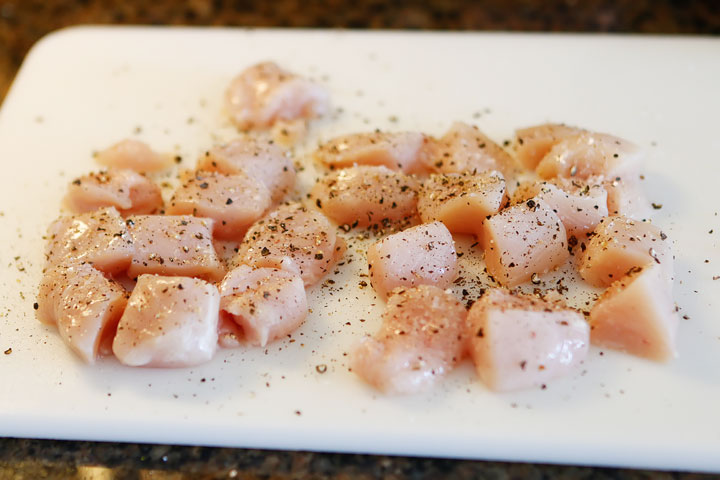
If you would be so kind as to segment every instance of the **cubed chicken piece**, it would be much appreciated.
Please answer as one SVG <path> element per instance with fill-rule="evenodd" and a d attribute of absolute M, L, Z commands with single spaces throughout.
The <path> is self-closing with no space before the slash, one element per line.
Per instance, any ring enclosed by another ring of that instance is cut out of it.
<path fill-rule="evenodd" d="M 255 223 L 247 232 L 234 261 L 236 265 L 245 264 L 257 267 L 267 267 L 284 269 L 299 274 L 306 287 L 315 284 L 332 268 L 345 251 L 345 244 L 336 234 L 335 228 L 323 214 L 317 211 L 308 209 L 298 202 L 282 205 Z"/>
<path fill-rule="evenodd" d="M 595 304 L 590 313 L 591 341 L 595 345 L 623 351 L 627 353 L 657 361 L 666 361 L 676 356 L 676 333 L 679 321 L 671 292 L 671 285 L 667 280 L 666 271 L 657 263 L 649 263 L 645 267 L 632 269 L 628 275 L 614 282 Z"/>
<path fill-rule="evenodd" d="M 493 288 L 485 293 L 481 299 L 474 303 L 468 314 L 466 336 L 470 353 L 480 379 L 493 391 L 508 391 L 542 386 L 551 380 L 566 375 L 574 369 L 586 358 L 590 341 L 590 329 L 580 312 L 563 306 L 556 302 L 548 302 L 532 296 L 511 293 L 503 289 Z"/>
<path fill-rule="evenodd" d="M 114 207 L 108 207 L 96 211 L 70 216 L 61 217 L 52 223 L 48 230 L 48 243 L 46 249 L 47 267 L 70 261 L 90 263 L 101 271 L 110 274 L 122 273 L 128 269 L 135 251 L 132 239 L 128 232 L 125 221 Z"/>
<path fill-rule="evenodd" d="M 453 233 L 461 233 L 481 235 L 483 221 L 486 216 L 496 214 L 507 201 L 504 177 L 498 172 L 492 171 L 479 174 L 434 174 L 423 183 L 418 201 L 418 209 L 421 219 L 425 223 L 440 221 Z"/>
<path fill-rule="evenodd" d="M 475 126 L 460 122 L 456 122 L 441 138 L 433 142 L 431 164 L 434 171 L 441 173 L 481 173 L 492 170 L 501 172 L 505 178 L 513 177 L 517 169 L 514 159 L 501 147 L 484 134 Z"/>
<path fill-rule="evenodd" d="M 272 141 L 264 138 L 247 135 L 223 145 L 213 147 L 198 159 L 197 170 L 215 171 L 229 175 L 234 174 L 244 173 L 262 182 L 271 193 L 273 201 L 277 201 L 283 198 L 293 188 L 296 177 L 296 172 L 287 150 L 283 149 Z"/>
<path fill-rule="evenodd" d="M 419 185 L 416 179 L 400 172 L 390 170 L 383 166 L 358 166 L 334 171 L 317 181 L 311 192 L 311 199 L 326 215 L 339 224 L 367 226 L 387 222 L 398 222 L 415 216 L 417 212 L 417 193 Z"/>
<path fill-rule="evenodd" d="M 223 278 L 225 271 L 214 249 L 212 241 L 213 220 L 188 216 L 130 216 L 127 221 L 135 248 L 128 274 L 131 278 L 148 273 L 156 274 L 200 277 L 212 281 L 218 281 Z"/>
<path fill-rule="evenodd" d="M 176 190 L 167 207 L 167 213 L 175 215 L 193 215 L 214 219 L 213 233 L 219 239 L 242 239 L 249 226 L 261 217 L 270 207 L 272 202 L 270 193 L 264 184 L 242 172 L 230 175 L 213 172 L 197 171 Z"/>
<path fill-rule="evenodd" d="M 120 362 L 129 366 L 158 367 L 184 367 L 197 365 L 209 361 L 216 351 L 218 342 L 218 317 L 220 296 L 215 286 L 200 279 L 184 277 L 166 277 L 146 274 L 140 276 L 117 327 L 117 333 L 113 342 L 113 352 Z"/>
<path fill-rule="evenodd" d="M 323 86 L 287 71 L 272 62 L 263 62 L 247 68 L 232 80 L 226 92 L 225 101 L 231 120 L 239 130 L 271 127 L 275 122 L 319 117 L 326 114 L 330 108 L 329 94 Z"/>
<path fill-rule="evenodd" d="M 69 265 L 62 265 L 51 268 L 45 271 L 39 287 L 37 316 L 40 321 L 47 324 L 56 325 L 63 340 L 82 360 L 88 363 L 94 363 L 99 354 L 101 344 L 112 341 L 118 321 L 124 310 L 127 302 L 127 294 L 119 284 L 108 279 L 98 270 L 86 263 L 77 263 Z"/>
<path fill-rule="evenodd" d="M 442 288 L 448 287 L 456 277 L 458 270 L 456 250 L 451 233 L 442 222 L 427 223 L 393 234 L 370 246 L 367 253 L 371 283 L 378 294 L 384 296 L 397 287 L 412 287 L 418 285 L 432 285 Z"/>
<path fill-rule="evenodd" d="M 508 287 L 513 287 L 529 280 L 535 281 L 539 276 L 552 270 L 564 263 L 569 256 L 566 230 L 557 214 L 548 206 L 538 200 L 512 206 L 485 220 L 483 224 L 483 238 L 487 271 L 501 284 Z"/>
<path fill-rule="evenodd" d="M 552 182 L 526 182 L 516 189 L 512 199 L 513 203 L 520 203 L 529 202 L 530 206 L 536 201 L 543 203 L 553 210 L 560 218 L 566 230 L 568 237 L 574 236 L 578 238 L 594 230 L 601 220 L 608 216 L 607 197 L 607 191 L 600 185 L 593 185 L 565 179 L 557 179 Z"/>
<path fill-rule="evenodd" d="M 220 286 L 221 301 L 220 306 L 221 310 L 230 314 L 233 320 L 241 327 L 245 339 L 252 345 L 263 346 L 272 341 L 288 335 L 303 323 L 308 313 L 308 305 L 303 281 L 297 274 L 283 270 L 271 268 L 262 268 L 254 269 L 246 265 L 241 265 L 228 273 Z"/>
<path fill-rule="evenodd" d="M 397 170 L 407 173 L 424 173 L 428 171 L 428 139 L 424 134 L 416 132 L 383 132 L 377 131 L 370 133 L 360 133 L 347 135 L 335 138 L 319 146 L 313 154 L 314 158 L 332 169 L 337 168 L 344 168 L 361 165 L 384 166 L 392 170 Z"/>
<path fill-rule="evenodd" d="M 95 159 L 99 164 L 110 168 L 123 169 L 129 169 L 138 172 L 153 172 L 165 170 L 171 166 L 173 162 L 172 156 L 155 152 L 145 143 L 137 140 L 125 139 L 110 147 L 95 154 Z"/>
<path fill-rule="evenodd" d="M 656 263 L 661 265 L 669 282 L 673 277 L 673 254 L 667 237 L 658 227 L 646 222 L 637 221 L 618 216 L 612 216 L 603 219 L 596 229 L 580 259 L 578 269 L 583 279 L 592 285 L 598 287 L 606 287 L 624 276 L 632 269 L 645 266 L 649 263 Z"/>
<path fill-rule="evenodd" d="M 65 205 L 72 211 L 76 213 L 83 213 L 93 211 L 105 207 L 115 207 L 123 215 L 156 213 L 163 207 L 163 201 L 160 189 L 157 185 L 144 176 L 132 170 L 126 169 L 110 169 L 110 170 L 93 173 L 77 178 L 71 182 L 64 200 Z"/>
<path fill-rule="evenodd" d="M 427 390 L 446 374 L 462 359 L 465 341 L 464 336 L 466 311 L 463 305 L 449 293 L 435 286 L 421 285 L 413 288 L 400 288 L 393 291 L 383 314 L 383 323 L 380 331 L 373 336 L 364 338 L 351 355 L 351 369 L 372 386 L 385 393 L 398 394 L 408 394 Z"/>
<path fill-rule="evenodd" d="M 551 149 L 554 145 L 567 138 L 583 133 L 582 129 L 561 124 L 553 124 L 549 123 L 516 130 L 516 136 L 514 144 L 514 148 L 517 160 L 523 167 L 530 170 L 534 170 L 542 159 Z"/>
<path fill-rule="evenodd" d="M 611 215 L 618 215 L 637 220 L 642 220 L 649 219 L 652 214 L 651 202 L 646 197 L 638 176 L 626 176 L 624 177 L 616 177 L 607 180 L 597 179 L 592 179 L 596 181 L 599 180 L 608 193 L 608 210 Z"/>
<path fill-rule="evenodd" d="M 607 134 L 585 132 L 565 139 L 556 144 L 552 148 L 538 164 L 536 171 L 541 178 L 546 179 L 561 177 L 579 179 L 587 179 L 592 176 L 601 175 L 609 178 L 617 176 L 638 175 L 644 155 L 640 148 L 626 140 Z"/>

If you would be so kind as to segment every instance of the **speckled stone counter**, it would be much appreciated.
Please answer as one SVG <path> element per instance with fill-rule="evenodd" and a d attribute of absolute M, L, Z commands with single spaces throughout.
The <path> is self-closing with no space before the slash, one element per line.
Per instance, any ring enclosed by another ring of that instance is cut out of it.
<path fill-rule="evenodd" d="M 716 0 L 614 2 L 605 0 L 574 0 L 556 1 L 522 0 L 475 2 L 462 0 L 419 2 L 406 1 L 388 2 L 381 0 L 345 2 L 334 0 L 307 2 L 280 0 L 269 2 L 202 0 L 148 2 L 139 0 L 0 0 L 0 102 L 28 49 L 44 34 L 65 26 L 80 24 L 147 24 L 348 28 L 396 28 L 486 30 L 720 34 L 720 3 Z M 473 461 L 196 447 L 16 439 L 0 439 L 0 479 L 72 478 L 85 479 L 182 479 L 186 478 L 299 479 L 322 479 L 375 478 L 400 479 L 470 478 L 487 479 L 564 479 L 575 478 L 598 479 L 682 479 L 719 478 L 711 475 Z"/>

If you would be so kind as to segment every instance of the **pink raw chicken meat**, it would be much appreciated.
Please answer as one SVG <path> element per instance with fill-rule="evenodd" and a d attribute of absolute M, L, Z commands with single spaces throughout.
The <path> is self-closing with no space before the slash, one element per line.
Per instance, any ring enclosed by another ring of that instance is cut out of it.
<path fill-rule="evenodd" d="M 564 179 L 558 179 L 552 182 L 529 182 L 522 184 L 513 194 L 513 203 L 522 203 L 531 200 L 543 203 L 550 207 L 560 218 L 566 230 L 568 237 L 573 236 L 579 237 L 593 231 L 602 219 L 608 216 L 607 197 L 607 191 L 600 185 L 592 185 Z"/>
<path fill-rule="evenodd" d="M 314 158 L 332 169 L 351 167 L 355 165 L 363 165 L 384 166 L 392 170 L 397 170 L 407 173 L 425 173 L 429 170 L 427 165 L 428 155 L 428 139 L 424 134 L 417 132 L 385 132 L 378 131 L 370 133 L 356 133 L 335 138 L 319 146 L 313 154 Z"/>
<path fill-rule="evenodd" d="M 155 213 L 161 209 L 163 204 L 160 188 L 146 177 L 132 170 L 126 169 L 110 169 L 110 170 L 89 174 L 75 179 L 69 186 L 64 202 L 72 212 L 82 213 L 97 210 L 104 207 L 115 207 L 123 215 Z"/>
<path fill-rule="evenodd" d="M 212 241 L 213 220 L 188 216 L 169 216 L 149 215 L 147 216 L 132 216 L 127 220 L 135 248 L 128 274 L 131 278 L 148 273 L 199 277 L 214 281 L 220 281 L 226 272 L 214 249 Z"/>
<path fill-rule="evenodd" d="M 233 319 L 241 328 L 245 339 L 253 345 L 264 346 L 268 343 L 289 334 L 302 324 L 308 314 L 308 306 L 303 281 L 298 275 L 288 271 L 271 268 L 262 268 L 254 269 L 246 265 L 241 265 L 228 273 L 220 286 L 221 302 L 220 309 L 230 314 Z"/>
<path fill-rule="evenodd" d="M 614 282 L 593 307 L 590 313 L 591 339 L 593 344 L 626 352 L 630 354 L 658 361 L 666 361 L 676 356 L 676 334 L 679 322 L 677 311 L 672 298 L 671 285 L 662 266 L 653 262 L 648 264 L 643 268 L 635 268 L 626 276 Z"/>
<path fill-rule="evenodd" d="M 168 168 L 172 165 L 172 157 L 168 155 L 156 153 L 146 144 L 138 140 L 126 139 L 110 147 L 97 153 L 94 158 L 98 163 L 107 167 L 121 169 L 129 169 L 139 172 L 152 172 L 164 170 Z"/>
<path fill-rule="evenodd" d="M 369 247 L 367 255 L 372 286 L 382 297 L 397 287 L 410 287 L 418 285 L 433 285 L 443 288 L 448 287 L 456 277 L 458 271 L 456 250 L 452 236 L 446 227 L 440 221 L 417 226 L 389 236 Z"/>
<path fill-rule="evenodd" d="M 396 222 L 402 220 L 407 220 L 416 215 L 418 182 L 415 178 L 382 166 L 358 166 L 332 172 L 318 181 L 311 191 L 311 198 L 326 215 L 339 224 L 366 226 L 386 222 Z"/>
<path fill-rule="evenodd" d="M 505 391 L 541 386 L 572 371 L 585 359 L 588 351 L 590 330 L 582 314 L 577 311 L 527 295 L 515 294 L 503 289 L 493 288 L 484 294 L 482 298 L 473 304 L 467 316 L 467 336 L 470 352 L 481 380 L 492 390 Z"/>
<path fill-rule="evenodd" d="M 247 68 L 232 80 L 226 92 L 226 106 L 232 121 L 238 129 L 243 130 L 254 128 L 267 128 L 279 121 L 293 120 L 318 117 L 326 114 L 329 110 L 329 94 L 324 87 L 287 71 L 272 62 L 263 62 Z"/>
<path fill-rule="evenodd" d="M 236 265 L 245 264 L 257 267 L 281 268 L 299 274 L 306 287 L 315 284 L 330 270 L 344 253 L 346 247 L 342 239 L 337 236 L 335 228 L 322 213 L 308 209 L 298 202 L 282 205 L 255 223 L 247 232 L 234 261 Z"/>
<path fill-rule="evenodd" d="M 617 216 L 612 216 L 605 219 L 599 224 L 580 259 L 578 269 L 583 279 L 595 287 L 606 287 L 624 276 L 633 268 L 643 267 L 649 263 L 656 263 L 661 266 L 668 281 L 672 281 L 673 275 L 673 256 L 670 243 L 664 233 L 657 227 L 649 223 L 629 219 Z"/>
<path fill-rule="evenodd" d="M 517 167 L 512 157 L 501 147 L 484 134 L 475 126 L 457 122 L 441 138 L 432 142 L 432 155 L 430 161 L 433 170 L 440 173 L 482 173 L 488 171 L 500 171 L 505 178 L 510 178 L 516 173 Z"/>
<path fill-rule="evenodd" d="M 103 272 L 111 274 L 123 273 L 129 266 L 134 253 L 134 248 L 132 239 L 127 230 L 126 223 L 114 207 L 109 207 L 95 211 L 71 216 L 61 217 L 53 222 L 48 230 L 48 243 L 46 247 L 47 266 L 51 266 L 71 260 L 78 263 L 86 262 L 91 264 Z"/>
<path fill-rule="evenodd" d="M 488 273 L 504 286 L 513 287 L 531 279 L 535 274 L 541 275 L 554 269 L 566 261 L 569 256 L 566 231 L 559 217 L 546 205 L 538 201 L 528 201 L 508 208 L 484 221 L 484 228 L 482 238 L 484 243 L 485 257 Z"/>
<path fill-rule="evenodd" d="M 113 352 L 121 363 L 130 366 L 161 367 L 183 367 L 196 365 L 211 360 L 217 348 L 218 336 L 218 317 L 220 296 L 215 286 L 199 279 L 183 277 L 166 277 L 154 275 L 141 275 L 119 322 L 113 345 Z"/>
<path fill-rule="evenodd" d="M 538 164 L 536 170 L 539 176 L 544 179 L 559 177 L 583 179 L 599 175 L 610 178 L 618 176 L 638 176 L 644 154 L 640 148 L 626 140 L 611 135 L 599 133 L 585 132 L 566 138 L 555 145 Z"/>
<path fill-rule="evenodd" d="M 167 213 L 174 215 L 192 215 L 214 219 L 213 232 L 217 239 L 242 239 L 248 227 L 262 216 L 271 205 L 272 201 L 270 193 L 264 184 L 242 172 L 229 175 L 213 172 L 205 172 L 197 171 L 176 190 L 167 207 Z"/>
<path fill-rule="evenodd" d="M 263 183 L 271 193 L 273 201 L 279 201 L 294 187 L 296 172 L 287 150 L 283 149 L 272 141 L 265 138 L 246 135 L 224 145 L 213 147 L 198 159 L 196 170 L 215 171 L 229 175 L 244 173 Z"/>
<path fill-rule="evenodd" d="M 556 144 L 565 139 L 583 133 L 582 129 L 561 124 L 553 124 L 549 123 L 516 130 L 516 138 L 514 144 L 514 148 L 517 159 L 522 166 L 527 169 L 534 170 L 542 159 L 551 149 Z"/>
<path fill-rule="evenodd" d="M 460 233 L 481 235 L 483 222 L 486 216 L 496 214 L 507 201 L 504 177 L 499 172 L 491 171 L 479 174 L 433 174 L 423 183 L 418 200 L 418 209 L 421 218 L 424 223 L 440 221 L 453 233 Z"/>
<path fill-rule="evenodd" d="M 463 358 L 464 336 L 466 309 L 451 294 L 433 286 L 422 285 L 414 288 L 400 288 L 393 291 L 383 314 L 382 328 L 372 337 L 365 337 L 351 355 L 351 369 L 372 386 L 385 393 L 407 394 L 427 390 L 448 372 Z"/>
<path fill-rule="evenodd" d="M 94 363 L 100 352 L 101 346 L 112 341 L 118 321 L 124 310 L 127 302 L 127 294 L 120 285 L 108 279 L 99 271 L 88 264 L 78 264 L 62 265 L 46 270 L 39 287 L 37 316 L 40 321 L 47 324 L 56 325 L 62 339 L 86 363 Z"/>

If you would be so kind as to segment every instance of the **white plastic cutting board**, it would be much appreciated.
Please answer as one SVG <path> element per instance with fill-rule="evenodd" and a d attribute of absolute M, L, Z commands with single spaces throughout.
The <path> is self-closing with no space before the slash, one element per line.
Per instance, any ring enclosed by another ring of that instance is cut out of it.
<path fill-rule="evenodd" d="M 28 57 L 0 112 L 0 154 L 4 175 L 0 201 L 0 435 L 7 436 L 260 447 L 720 471 L 720 282 L 711 279 L 720 273 L 720 187 L 720 43 L 719 39 L 596 36 L 117 28 L 75 28 L 42 39 Z M 373 129 L 418 129 L 439 135 L 455 120 L 471 121 L 497 140 L 510 138 L 514 128 L 547 121 L 559 121 L 617 134 L 646 147 L 650 153 L 644 185 L 651 200 L 663 204 L 654 219 L 676 243 L 676 300 L 684 316 L 679 333 L 680 358 L 664 366 L 593 347 L 582 370 L 541 390 L 499 395 L 490 392 L 476 380 L 471 366 L 466 363 L 430 394 L 388 398 L 373 392 L 348 372 L 344 354 L 361 335 L 377 328 L 381 307 L 368 289 L 358 290 L 354 269 L 363 270 L 362 253 L 352 252 L 356 262 L 334 277 L 335 285 L 312 292 L 313 315 L 294 337 L 262 349 L 227 350 L 202 367 L 176 370 L 131 369 L 109 358 L 92 367 L 80 363 L 53 331 L 34 320 L 33 303 L 42 264 L 43 235 L 71 178 L 95 168 L 90 153 L 129 135 L 149 142 L 157 149 L 178 153 L 188 168 L 205 148 L 234 135 L 222 111 L 222 94 L 230 78 L 246 66 L 268 58 L 329 86 L 338 113 L 315 126 L 313 142 L 339 133 Z"/>

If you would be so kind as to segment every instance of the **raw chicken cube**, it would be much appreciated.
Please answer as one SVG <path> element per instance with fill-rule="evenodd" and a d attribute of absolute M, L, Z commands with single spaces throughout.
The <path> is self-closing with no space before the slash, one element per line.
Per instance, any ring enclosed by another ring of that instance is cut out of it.
<path fill-rule="evenodd" d="M 224 145 L 213 147 L 198 159 L 197 170 L 215 171 L 229 175 L 234 174 L 244 173 L 263 183 L 271 193 L 273 201 L 279 201 L 292 189 L 295 182 L 296 172 L 289 155 L 288 151 L 280 147 L 272 141 L 264 138 L 246 135 Z"/>
<path fill-rule="evenodd" d="M 614 282 L 593 307 L 590 313 L 591 339 L 593 344 L 623 351 L 627 353 L 657 361 L 666 361 L 676 356 L 676 334 L 679 322 L 678 315 L 671 295 L 671 286 L 661 265 L 650 263 L 642 268 L 635 268 L 626 276 Z"/>
<path fill-rule="evenodd" d="M 418 285 L 434 285 L 441 288 L 447 288 L 457 276 L 458 269 L 456 252 L 452 235 L 441 221 L 421 225 L 393 234 L 370 246 L 367 253 L 371 282 L 373 287 L 379 295 L 384 296 L 396 287 L 410 287 Z"/>
<path fill-rule="evenodd" d="M 568 237 L 574 236 L 579 237 L 593 231 L 602 219 L 608 216 L 607 190 L 600 185 L 585 184 L 578 181 L 571 181 L 564 179 L 557 179 L 552 182 L 528 182 L 520 185 L 513 194 L 513 203 L 523 203 L 531 200 L 543 203 L 550 207 L 560 218 L 566 230 Z"/>
<path fill-rule="evenodd" d="M 130 169 L 110 169 L 110 170 L 93 173 L 74 179 L 69 186 L 64 202 L 71 211 L 81 213 L 97 210 L 104 207 L 115 207 L 123 215 L 155 213 L 161 209 L 163 204 L 160 188 L 146 177 Z"/>
<path fill-rule="evenodd" d="M 79 263 L 68 266 L 62 265 L 49 269 L 44 274 L 39 287 L 37 316 L 42 323 L 56 325 L 63 340 L 82 360 L 88 363 L 94 363 L 99 354 L 101 344 L 112 341 L 118 321 L 124 310 L 127 302 L 127 294 L 119 284 L 108 279 L 98 270 L 86 263 Z"/>
<path fill-rule="evenodd" d="M 210 360 L 217 349 L 218 337 L 218 317 L 220 297 L 216 286 L 199 279 L 184 277 L 166 277 L 146 274 L 139 277 L 135 288 L 130 296 L 126 309 L 119 322 L 113 345 L 113 352 L 121 363 L 130 366 L 159 367 L 184 367 L 197 365 Z"/>
<path fill-rule="evenodd" d="M 596 287 L 606 287 L 624 276 L 632 269 L 645 266 L 649 263 L 656 263 L 661 265 L 668 280 L 672 282 L 673 274 L 673 256 L 670 243 L 664 233 L 657 227 L 649 223 L 634 220 L 618 216 L 610 216 L 600 222 L 580 259 L 578 270 L 584 280 Z"/>
<path fill-rule="evenodd" d="M 351 355 L 351 369 L 372 386 L 385 393 L 403 394 L 414 393 L 427 390 L 452 369 L 463 357 L 466 310 L 462 304 L 449 293 L 433 286 L 422 285 L 412 288 L 400 288 L 393 291 L 383 314 L 382 328 L 372 337 L 365 337 Z"/>
<path fill-rule="evenodd" d="M 582 314 L 575 310 L 531 296 L 511 293 L 503 289 L 493 288 L 485 293 L 470 309 L 467 319 L 467 335 L 469 350 L 479 377 L 493 391 L 507 391 L 542 386 L 551 380 L 567 374 L 577 367 L 587 356 L 590 340 L 590 329 Z"/>
<path fill-rule="evenodd" d="M 498 172 L 492 171 L 480 174 L 440 174 L 432 175 L 423 183 L 418 201 L 418 211 L 423 222 L 441 221 L 451 233 L 461 233 L 481 235 L 483 222 L 486 216 L 496 214 L 507 201 L 504 177 Z"/>
<path fill-rule="evenodd" d="M 264 184 L 242 172 L 230 175 L 213 172 L 204 172 L 198 171 L 190 178 L 185 181 L 175 192 L 168 205 L 167 213 L 175 215 L 193 215 L 214 219 L 213 232 L 218 239 L 242 239 L 248 227 L 262 216 L 271 205 L 272 201 L 270 193 Z"/>
<path fill-rule="evenodd" d="M 326 114 L 329 110 L 329 94 L 323 86 L 284 70 L 272 62 L 263 62 L 247 68 L 232 80 L 226 92 L 226 106 L 232 121 L 239 130 L 254 128 L 266 128 L 272 126 L 274 122 L 318 117 Z"/>
<path fill-rule="evenodd" d="M 318 181 L 311 191 L 311 198 L 326 215 L 339 224 L 366 226 L 390 221 L 395 222 L 408 219 L 416 215 L 418 183 L 414 178 L 399 172 L 390 170 L 383 166 L 357 166 L 332 172 Z"/>
<path fill-rule="evenodd" d="M 130 216 L 127 221 L 135 248 L 128 274 L 131 278 L 147 273 L 198 277 L 217 282 L 223 278 L 225 271 L 213 246 L 212 239 L 213 219 L 188 216 L 148 216 Z"/>
<path fill-rule="evenodd" d="M 323 214 L 314 210 L 310 210 L 298 203 L 284 204 L 255 223 L 247 232 L 234 261 L 236 265 L 245 264 L 257 267 L 281 268 L 299 274 L 307 287 L 317 283 L 335 264 L 345 251 L 345 244 L 336 234 L 335 228 Z"/>
<path fill-rule="evenodd" d="M 644 155 L 641 149 L 635 145 L 627 141 L 611 135 L 598 133 L 586 132 L 567 138 L 554 145 L 537 166 L 536 171 L 541 178 L 548 179 L 559 177 L 582 179 L 587 179 L 592 176 L 601 175 L 609 178 L 613 177 L 638 174 Z"/>
<path fill-rule="evenodd" d="M 116 274 L 126 271 L 134 254 L 134 247 L 132 239 L 127 230 L 126 223 L 114 207 L 108 207 L 96 211 L 70 216 L 61 217 L 52 223 L 48 230 L 48 243 L 46 249 L 47 267 L 71 261 L 90 263 L 102 272 Z"/>
<path fill-rule="evenodd" d="M 427 160 L 427 149 L 428 139 L 424 134 L 416 132 L 400 132 L 394 133 L 377 131 L 370 133 L 360 133 L 347 135 L 335 138 L 320 146 L 313 154 L 314 158 L 332 169 L 351 167 L 355 165 L 363 165 L 384 166 L 392 170 L 397 170 L 407 173 L 424 173 L 428 171 Z"/>
<path fill-rule="evenodd" d="M 145 143 L 137 140 L 125 139 L 110 147 L 97 153 L 94 158 L 98 163 L 109 168 L 124 169 L 129 169 L 139 172 L 152 172 L 165 170 L 171 166 L 173 162 L 172 156 L 168 155 L 156 153 Z"/>
<path fill-rule="evenodd" d="M 486 266 L 489 274 L 503 286 L 513 287 L 552 270 L 565 262 L 569 256 L 566 230 L 557 214 L 553 212 L 549 206 L 540 201 L 530 200 L 528 202 L 510 207 L 484 221 L 482 238 L 484 245 Z"/>
<path fill-rule="evenodd" d="M 298 275 L 288 271 L 271 268 L 262 268 L 254 269 L 246 265 L 241 265 L 228 273 L 220 286 L 221 301 L 220 306 L 221 310 L 230 314 L 233 320 L 241 327 L 245 339 L 253 345 L 263 346 L 272 341 L 288 335 L 303 323 L 308 313 L 308 305 L 303 281 Z"/>
<path fill-rule="evenodd" d="M 431 163 L 434 171 L 441 173 L 469 173 L 474 174 L 489 171 L 500 171 L 505 178 L 510 178 L 515 174 L 517 167 L 513 158 L 502 148 L 485 135 L 475 126 L 456 121 L 447 132 L 439 139 L 433 142 Z"/>
<path fill-rule="evenodd" d="M 554 145 L 567 138 L 582 133 L 582 129 L 561 124 L 551 124 L 549 123 L 516 130 L 516 138 L 514 144 L 514 148 L 517 159 L 522 166 L 527 169 L 534 170 L 542 159 L 551 149 Z"/>

